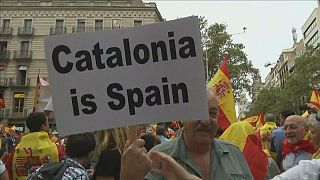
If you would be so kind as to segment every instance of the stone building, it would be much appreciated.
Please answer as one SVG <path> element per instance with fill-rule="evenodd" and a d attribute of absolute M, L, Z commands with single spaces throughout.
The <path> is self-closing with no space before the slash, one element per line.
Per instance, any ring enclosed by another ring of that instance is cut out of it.
<path fill-rule="evenodd" d="M 164 21 L 155 3 L 143 3 L 142 0 L 43 0 L 0 0 L 0 100 L 6 102 L 0 108 L 0 120 L 7 119 L 10 124 L 15 124 L 21 130 L 23 130 L 25 117 L 33 110 L 38 73 L 46 79 L 48 76 L 44 52 L 44 37 L 51 35 L 90 31 L 100 31 L 144 25 Z"/>

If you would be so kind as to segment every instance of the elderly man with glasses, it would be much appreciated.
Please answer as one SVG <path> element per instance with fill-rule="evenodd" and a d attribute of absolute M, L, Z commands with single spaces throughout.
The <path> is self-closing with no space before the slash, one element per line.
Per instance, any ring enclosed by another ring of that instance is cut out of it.
<path fill-rule="evenodd" d="M 287 117 L 284 123 L 284 124 L 283 128 L 286 136 L 286 140 L 283 142 L 282 155 L 283 159 L 282 166 L 283 170 L 285 171 L 289 169 L 294 166 L 298 165 L 300 160 L 309 160 L 311 159 L 314 152 L 315 151 L 312 145 L 308 139 L 304 139 L 309 129 L 307 122 L 303 117 L 296 115 L 292 115 L 288 117 Z"/>

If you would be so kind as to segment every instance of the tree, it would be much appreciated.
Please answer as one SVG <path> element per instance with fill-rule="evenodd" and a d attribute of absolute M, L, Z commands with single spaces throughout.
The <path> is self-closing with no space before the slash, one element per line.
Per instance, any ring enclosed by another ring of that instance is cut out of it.
<path fill-rule="evenodd" d="M 288 102 L 292 104 L 292 109 L 297 112 L 301 113 L 303 109 L 302 107 L 310 100 L 311 92 L 314 86 L 319 87 L 320 83 L 320 50 L 313 51 L 308 48 L 306 52 L 303 56 L 298 57 L 295 61 L 294 71 L 288 78 L 285 83 L 283 89 L 283 94 L 284 98 L 288 100 Z"/>
<path fill-rule="evenodd" d="M 276 113 L 280 113 L 283 107 L 283 101 L 282 92 L 280 88 L 276 87 L 266 87 L 261 90 L 259 95 L 255 101 L 253 103 L 250 110 L 247 114 L 247 116 L 256 115 L 254 114 L 264 113 L 264 114 L 268 112 Z"/>
<path fill-rule="evenodd" d="M 295 61 L 294 71 L 288 76 L 282 88 L 281 89 L 277 87 L 265 88 L 261 91 L 256 101 L 252 105 L 249 114 L 253 114 L 263 112 L 269 112 L 278 113 L 284 110 L 292 110 L 299 114 L 303 113 L 306 109 L 305 105 L 310 99 L 312 90 L 314 86 L 320 87 L 320 50 L 315 51 L 311 49 L 307 48 L 307 49 L 304 55 L 297 58 Z"/>
<path fill-rule="evenodd" d="M 233 43 L 231 38 L 232 36 L 226 32 L 226 25 L 216 23 L 212 25 L 208 26 L 207 21 L 202 16 L 200 19 L 200 27 L 202 40 L 202 44 L 204 49 L 204 56 L 208 58 L 208 69 L 209 79 L 211 79 L 217 71 L 219 67 L 220 62 L 222 62 L 223 57 L 226 56 L 228 60 L 229 64 L 229 68 L 231 77 L 232 86 L 234 91 L 235 99 L 237 100 L 240 94 L 245 91 L 251 93 L 252 78 L 258 74 L 258 69 L 254 68 L 251 61 L 247 59 L 247 55 L 242 50 L 246 47 L 240 43 Z"/>

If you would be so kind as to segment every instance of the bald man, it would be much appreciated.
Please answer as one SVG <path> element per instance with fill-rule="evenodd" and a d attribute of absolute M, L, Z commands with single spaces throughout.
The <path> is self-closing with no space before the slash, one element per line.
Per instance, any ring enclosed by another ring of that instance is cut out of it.
<path fill-rule="evenodd" d="M 297 115 L 292 115 L 288 117 L 287 117 L 284 123 L 284 124 L 283 128 L 285 133 L 286 139 L 283 143 L 282 153 L 283 161 L 282 165 L 284 171 L 285 171 L 294 166 L 298 165 L 300 160 L 311 160 L 314 149 L 312 145 L 309 140 L 305 139 L 304 138 L 309 130 L 306 120 L 302 117 Z"/>

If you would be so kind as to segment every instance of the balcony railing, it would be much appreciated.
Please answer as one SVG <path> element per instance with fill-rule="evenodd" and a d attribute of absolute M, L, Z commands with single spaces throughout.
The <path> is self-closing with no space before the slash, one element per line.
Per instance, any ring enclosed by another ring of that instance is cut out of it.
<path fill-rule="evenodd" d="M 0 51 L 0 61 L 6 61 L 10 59 L 10 51 L 6 50 L 2 50 L 4 51 Z"/>
<path fill-rule="evenodd" d="M 8 87 L 8 78 L 0 77 L 0 87 Z"/>
<path fill-rule="evenodd" d="M 13 56 L 14 59 L 20 59 L 31 60 L 32 58 L 32 51 L 28 50 L 17 50 L 19 51 L 14 51 Z"/>
<path fill-rule="evenodd" d="M 103 31 L 113 29 L 110 27 L 73 27 L 72 31 L 73 33 L 76 32 L 88 32 L 99 31 Z"/>
<path fill-rule="evenodd" d="M 51 27 L 50 30 L 50 35 L 61 34 L 66 34 L 66 27 Z"/>
<path fill-rule="evenodd" d="M 30 78 L 9 78 L 9 86 L 12 87 L 29 87 L 30 85 Z"/>
<path fill-rule="evenodd" d="M 23 109 L 17 112 L 17 111 L 12 109 L 6 108 L 4 109 L 0 109 L 0 116 L 1 120 L 3 118 L 26 118 L 29 112 L 30 114 L 31 112 L 31 110 L 25 109 Z"/>
<path fill-rule="evenodd" d="M 34 28 L 29 27 L 29 28 L 22 27 L 18 27 L 18 35 L 25 36 L 32 36 L 34 33 Z"/>
<path fill-rule="evenodd" d="M 11 36 L 12 34 L 13 28 L 9 27 L 0 27 L 0 35 L 3 36 Z"/>

